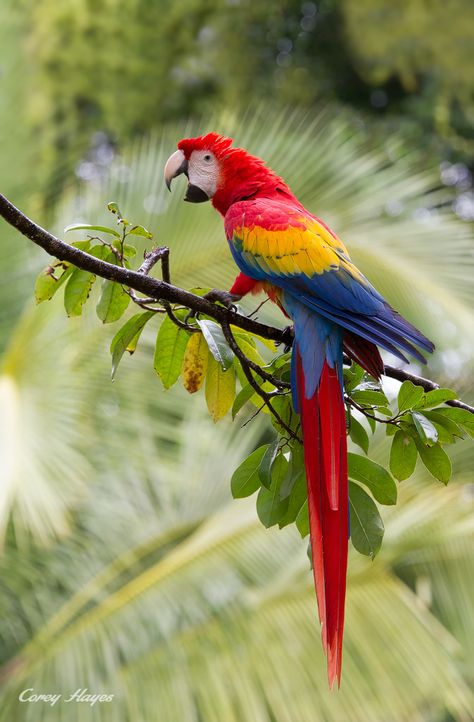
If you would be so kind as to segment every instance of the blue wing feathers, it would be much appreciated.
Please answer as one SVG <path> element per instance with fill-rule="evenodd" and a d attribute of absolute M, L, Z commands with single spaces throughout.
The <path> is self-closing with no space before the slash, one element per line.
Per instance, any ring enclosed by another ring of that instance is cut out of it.
<path fill-rule="evenodd" d="M 230 242 L 231 252 L 241 271 L 253 278 L 270 282 L 284 291 L 285 305 L 291 317 L 295 320 L 291 299 L 298 302 L 318 315 L 314 320 L 319 325 L 323 319 L 355 333 L 367 340 L 380 346 L 404 361 L 409 361 L 403 352 L 410 354 L 424 364 L 425 359 L 414 344 L 429 352 L 433 351 L 434 345 L 417 329 L 392 308 L 364 277 L 356 278 L 343 268 L 309 276 L 302 274 L 287 276 L 276 273 L 268 265 L 261 256 L 257 258 Z M 301 318 L 299 323 L 306 328 L 310 320 Z M 328 333 L 323 323 L 321 333 Z M 315 336 L 314 328 L 309 336 Z M 334 352 L 330 350 L 329 355 L 334 357 Z M 304 366 L 304 353 L 302 356 Z"/>

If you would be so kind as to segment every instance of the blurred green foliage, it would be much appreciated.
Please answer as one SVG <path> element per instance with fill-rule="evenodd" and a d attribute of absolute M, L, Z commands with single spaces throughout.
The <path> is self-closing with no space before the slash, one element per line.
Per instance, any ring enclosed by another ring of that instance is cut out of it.
<path fill-rule="evenodd" d="M 474 4 L 468 0 L 432 1 L 414 0 L 400 4 L 381 3 L 377 0 L 341 1 L 347 35 L 358 73 L 369 85 L 382 88 L 397 80 L 400 85 L 400 98 L 421 122 L 426 121 L 428 116 L 437 132 L 445 136 L 456 150 L 468 157 L 472 155 L 474 147 L 474 78 L 472 70 L 472 53 L 474 45 Z M 383 95 L 377 99 L 383 104 Z"/>
<path fill-rule="evenodd" d="M 59 3 L 54 0 L 23 0 L 31 70 L 24 79 L 28 92 L 28 118 L 41 139 L 42 161 L 49 170 L 48 199 L 54 197 L 59 183 L 58 168 L 68 167 L 89 148 L 93 131 L 102 130 L 116 143 L 159 126 L 164 120 L 205 113 L 217 106 L 251 107 L 257 97 L 309 107 L 335 101 L 349 103 L 375 117 L 396 117 L 408 110 L 418 126 L 411 130 L 425 143 L 424 133 L 436 130 L 448 143 L 448 151 L 464 158 L 471 155 L 474 132 L 471 57 L 474 30 L 473 5 L 467 0 L 457 0 L 453 3 L 414 1 L 392 5 L 375 1 L 322 0 L 318 3 L 283 0 L 270 9 L 267 0 L 224 1 L 190 0 L 175 2 L 168 0 L 77 0 L 73 3 Z"/>

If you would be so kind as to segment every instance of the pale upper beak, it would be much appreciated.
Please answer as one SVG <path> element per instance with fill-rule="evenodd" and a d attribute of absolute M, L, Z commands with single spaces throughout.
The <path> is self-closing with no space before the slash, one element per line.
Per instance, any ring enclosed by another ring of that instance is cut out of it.
<path fill-rule="evenodd" d="M 177 150 L 170 156 L 165 165 L 164 172 L 164 177 L 167 188 L 171 191 L 171 183 L 174 178 L 183 173 L 187 174 L 188 163 L 182 150 Z"/>

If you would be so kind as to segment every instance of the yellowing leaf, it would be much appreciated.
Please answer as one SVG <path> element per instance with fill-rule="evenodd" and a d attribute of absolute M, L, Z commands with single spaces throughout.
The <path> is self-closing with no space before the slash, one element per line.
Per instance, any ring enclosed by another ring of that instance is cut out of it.
<path fill-rule="evenodd" d="M 244 340 L 248 344 L 252 342 L 256 339 L 260 342 L 271 351 L 275 352 L 277 348 L 275 342 L 271 340 L 265 338 L 257 334 L 246 332 L 240 328 L 235 326 L 231 326 L 232 333 L 240 345 L 240 340 Z"/>
<path fill-rule="evenodd" d="M 216 422 L 224 416 L 231 408 L 235 397 L 235 373 L 233 365 L 226 372 L 210 353 L 208 356 L 208 366 L 206 376 L 206 382 L 205 393 L 208 409 L 214 422 Z"/>
<path fill-rule="evenodd" d="M 35 282 L 35 299 L 38 304 L 46 300 L 50 300 L 68 277 L 69 277 L 75 268 L 68 263 L 61 261 L 56 261 L 53 265 L 49 266 L 40 273 Z"/>
<path fill-rule="evenodd" d="M 202 387 L 207 371 L 209 353 L 207 344 L 202 333 L 193 333 L 190 338 L 187 345 L 183 360 L 182 371 L 182 377 L 183 385 L 189 393 L 194 393 Z"/>

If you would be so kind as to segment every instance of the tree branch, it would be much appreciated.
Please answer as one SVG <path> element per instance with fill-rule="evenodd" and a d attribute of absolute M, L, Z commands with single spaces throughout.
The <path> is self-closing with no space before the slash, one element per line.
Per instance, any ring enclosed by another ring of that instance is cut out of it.
<path fill-rule="evenodd" d="M 112 264 L 94 257 L 83 251 L 70 245 L 56 237 L 31 220 L 10 202 L 4 195 L 0 194 L 0 214 L 10 225 L 53 257 L 72 263 L 77 267 L 108 280 L 114 281 L 149 297 L 146 301 L 161 301 L 165 308 L 171 303 L 182 305 L 196 313 L 208 315 L 226 329 L 233 325 L 249 332 L 283 344 L 288 344 L 288 334 L 283 330 L 255 321 L 248 317 L 219 305 L 215 304 L 204 298 L 172 285 L 169 281 L 168 253 L 164 248 L 158 248 L 146 253 L 144 262 L 138 271 L 133 271 L 122 266 Z M 428 391 L 440 388 L 435 382 L 386 364 L 384 375 L 401 381 L 410 380 L 413 384 L 421 386 Z M 161 280 L 151 277 L 147 274 L 159 259 L 162 263 L 163 277 L 168 280 Z M 457 400 L 448 400 L 446 404 L 466 410 L 474 414 L 474 407 Z"/>

